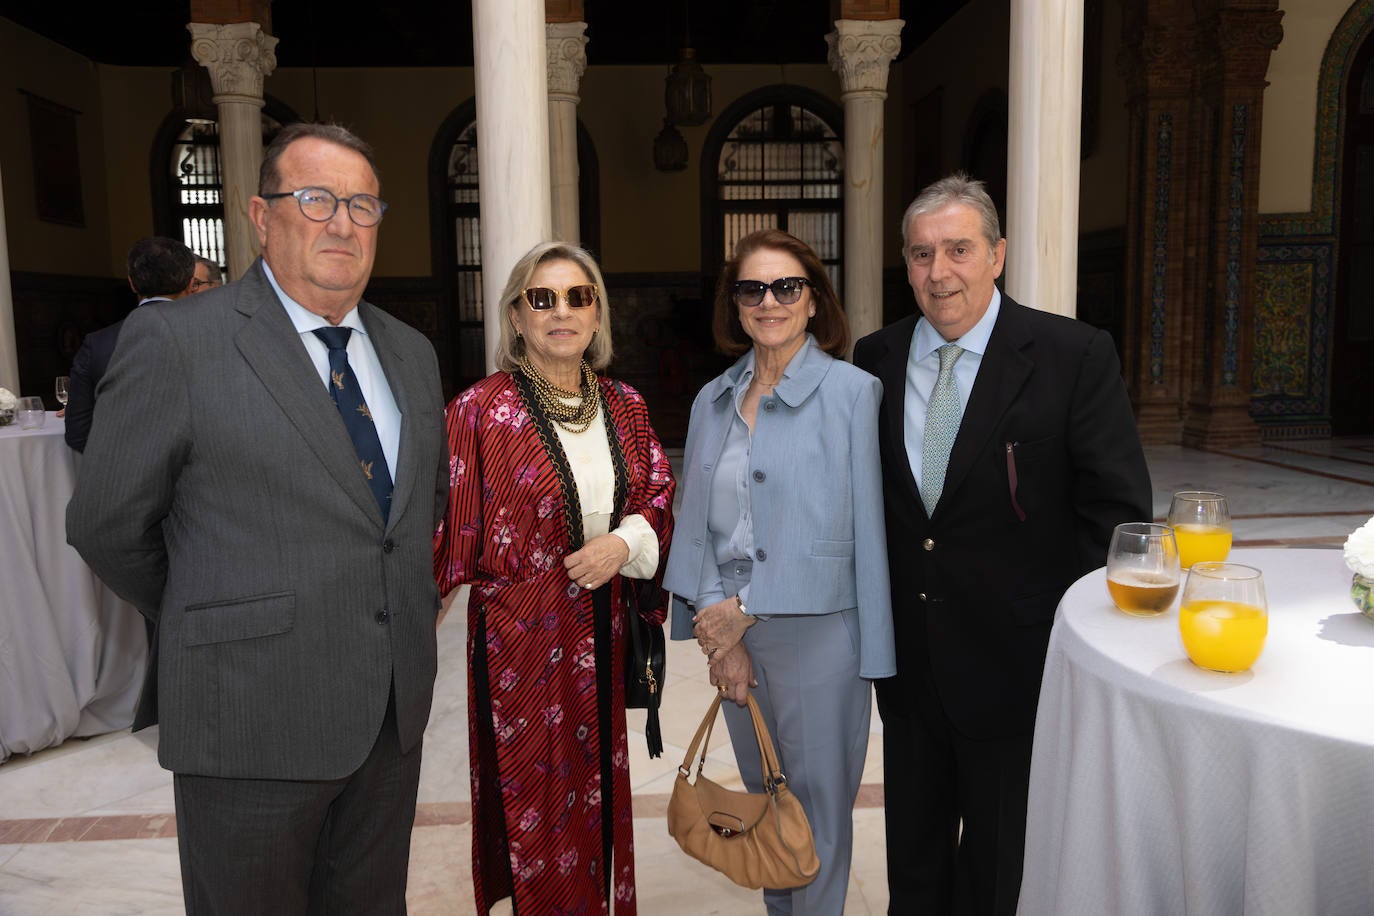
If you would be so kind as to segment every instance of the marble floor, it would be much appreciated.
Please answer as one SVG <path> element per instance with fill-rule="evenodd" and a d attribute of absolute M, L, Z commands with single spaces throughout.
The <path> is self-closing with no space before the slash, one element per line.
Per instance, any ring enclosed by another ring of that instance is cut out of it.
<path fill-rule="evenodd" d="M 182 912 L 170 777 L 156 762 L 156 728 L 135 734 L 125 732 L 78 740 L 0 765 L 0 916 L 162 914 Z M 1229 497 L 1237 546 L 1334 547 L 1374 513 L 1374 438 L 1302 441 L 1210 452 L 1163 446 L 1146 449 L 1155 489 L 1154 515 L 1165 516 L 1171 492 L 1181 489 L 1218 489 Z M 630 712 L 638 887 L 641 911 L 650 915 L 763 913 L 758 894 L 738 888 L 681 853 L 666 832 L 664 816 L 676 768 L 712 694 L 701 657 L 691 643 L 670 645 L 663 725 L 666 755 L 653 761 L 644 752 L 643 711 Z M 463 613 L 460 605 L 439 627 L 441 669 L 427 739 L 411 860 L 410 911 L 421 915 L 473 913 L 469 856 L 471 835 L 468 787 Z M 881 744 L 883 731 L 875 713 L 863 788 L 855 814 L 856 845 L 846 913 L 854 914 L 886 912 Z M 715 732 L 711 758 L 721 779 L 734 768 L 723 727 Z"/>

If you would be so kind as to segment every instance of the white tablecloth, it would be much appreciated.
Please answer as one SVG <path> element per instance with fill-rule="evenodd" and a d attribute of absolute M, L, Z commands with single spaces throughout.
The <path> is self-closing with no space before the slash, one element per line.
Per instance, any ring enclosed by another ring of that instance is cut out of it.
<path fill-rule="evenodd" d="M 65 541 L 65 511 L 75 483 L 75 454 L 64 444 L 64 422 L 49 412 L 43 428 L 30 430 L 0 426 L 0 579 L 4 585 L 0 592 L 0 760 L 59 744 L 68 737 L 96 735 L 130 726 L 146 662 L 146 637 L 142 616 L 106 588 Z"/>
<path fill-rule="evenodd" d="M 1351 576 L 1338 550 L 1233 550 L 1231 559 L 1263 570 L 1271 613 L 1264 653 L 1249 672 L 1228 675 L 1200 670 L 1187 659 L 1178 631 L 1177 604 L 1158 619 L 1133 618 L 1114 610 L 1101 569 L 1084 577 L 1065 594 L 1051 638 L 1037 719 L 1031 776 L 1025 864 L 1020 905 L 1021 914 L 1232 914 L 1290 916 L 1374 914 L 1374 622 L 1357 614 L 1348 596 Z"/>

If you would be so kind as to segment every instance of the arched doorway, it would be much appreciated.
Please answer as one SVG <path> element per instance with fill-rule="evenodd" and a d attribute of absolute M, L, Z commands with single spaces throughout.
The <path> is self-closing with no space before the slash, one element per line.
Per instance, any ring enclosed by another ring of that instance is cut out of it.
<path fill-rule="evenodd" d="M 1347 71 L 1344 92 L 1345 118 L 1340 191 L 1338 277 L 1331 333 L 1331 365 L 1330 404 L 1333 435 L 1374 434 L 1374 399 L 1368 395 L 1374 387 L 1374 33 L 1365 38 Z"/>

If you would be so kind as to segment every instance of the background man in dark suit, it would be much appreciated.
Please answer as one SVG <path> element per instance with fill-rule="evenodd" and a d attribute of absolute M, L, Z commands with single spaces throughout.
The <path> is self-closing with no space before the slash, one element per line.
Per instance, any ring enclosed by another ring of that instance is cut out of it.
<path fill-rule="evenodd" d="M 151 301 L 173 300 L 193 292 L 196 257 L 183 242 L 164 237 L 151 237 L 136 241 L 127 254 L 127 273 L 129 285 L 139 300 L 138 306 Z M 72 449 L 83 453 L 91 429 L 99 381 L 103 378 L 125 320 L 113 324 L 87 334 L 76 354 L 69 375 L 69 399 L 65 411 L 65 440 Z"/>
<path fill-rule="evenodd" d="M 448 480 L 439 371 L 434 350 L 421 334 L 361 299 L 373 264 L 383 204 L 370 148 L 346 130 L 332 125 L 294 124 L 282 130 L 265 153 L 258 193 L 248 204 L 264 256 L 240 280 L 174 305 L 154 304 L 135 311 L 126 322 L 101 391 L 101 412 L 68 513 L 68 537 L 103 580 L 157 623 L 156 652 L 134 727 L 160 719 L 159 761 L 173 773 L 184 892 L 188 913 L 404 912 L 409 842 L 436 666 L 435 620 L 440 601 L 432 575 L 432 535 L 446 503 Z"/>
<path fill-rule="evenodd" d="M 920 313 L 867 336 L 855 348 L 855 363 L 883 380 L 880 432 L 898 674 L 876 685 L 883 724 L 890 913 L 1014 913 L 1021 876 L 1032 731 L 1048 638 L 1058 600 L 1076 578 L 1103 564 L 1115 524 L 1151 518 L 1150 482 L 1111 336 L 1077 321 L 1022 307 L 995 289 L 1006 255 L 995 208 L 980 184 L 957 174 L 933 184 L 918 196 L 903 217 L 903 252 Z M 940 349 L 957 340 L 942 362 Z"/>

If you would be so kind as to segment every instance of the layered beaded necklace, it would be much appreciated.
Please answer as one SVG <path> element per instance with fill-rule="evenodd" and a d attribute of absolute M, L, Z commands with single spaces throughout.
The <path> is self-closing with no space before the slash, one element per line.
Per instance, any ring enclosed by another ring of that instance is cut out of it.
<path fill-rule="evenodd" d="M 570 391 L 553 384 L 535 368 L 527 356 L 522 356 L 519 369 L 530 381 L 540 408 L 549 419 L 568 432 L 576 434 L 586 431 L 596 417 L 600 401 L 600 390 L 594 371 L 584 359 L 579 366 L 582 378 L 580 391 Z"/>

